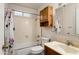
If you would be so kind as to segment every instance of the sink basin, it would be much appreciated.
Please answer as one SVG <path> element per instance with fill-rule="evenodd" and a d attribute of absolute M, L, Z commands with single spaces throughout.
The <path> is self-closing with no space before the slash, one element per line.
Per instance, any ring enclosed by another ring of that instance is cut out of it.
<path fill-rule="evenodd" d="M 64 48 L 64 51 L 68 54 L 79 54 L 79 50 L 75 50 L 77 49 L 70 47 L 66 48 L 68 47 Z"/>
<path fill-rule="evenodd" d="M 76 47 L 64 45 L 57 45 L 55 46 L 59 48 L 57 49 L 61 49 L 64 54 L 79 54 L 79 49 L 76 49 Z"/>
<path fill-rule="evenodd" d="M 61 54 L 67 54 L 65 55 L 70 54 L 79 54 L 79 48 L 72 46 L 69 45 L 69 46 L 65 44 L 60 42 L 54 41 L 55 42 L 45 43 L 45 45 L 46 45 L 57 52 Z"/>

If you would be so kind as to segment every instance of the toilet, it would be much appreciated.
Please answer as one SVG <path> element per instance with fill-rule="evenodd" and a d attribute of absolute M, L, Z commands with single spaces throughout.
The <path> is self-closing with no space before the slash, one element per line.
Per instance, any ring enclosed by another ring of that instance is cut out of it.
<path fill-rule="evenodd" d="M 43 37 L 40 40 L 41 40 L 41 45 L 35 46 L 30 48 L 30 52 L 31 52 L 31 54 L 41 54 L 43 51 L 44 50 L 44 43 L 49 42 L 49 38 Z M 42 45 L 42 46 L 41 46 Z"/>
<path fill-rule="evenodd" d="M 43 52 L 44 48 L 41 46 L 35 46 L 31 48 L 31 54 L 39 54 Z"/>

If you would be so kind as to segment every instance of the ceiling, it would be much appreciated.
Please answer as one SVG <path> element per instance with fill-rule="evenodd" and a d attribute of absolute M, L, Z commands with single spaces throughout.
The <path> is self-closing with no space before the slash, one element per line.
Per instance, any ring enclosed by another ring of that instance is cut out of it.
<path fill-rule="evenodd" d="M 41 7 L 41 6 L 47 4 L 45 3 L 15 3 L 18 5 L 31 8 L 33 9 L 37 9 L 36 10 Z"/>

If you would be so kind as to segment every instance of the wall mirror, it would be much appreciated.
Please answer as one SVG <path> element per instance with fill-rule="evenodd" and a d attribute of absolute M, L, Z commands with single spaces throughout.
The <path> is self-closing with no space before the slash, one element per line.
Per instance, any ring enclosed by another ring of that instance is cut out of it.
<path fill-rule="evenodd" d="M 55 22 L 57 19 L 61 28 L 60 31 L 61 29 L 60 33 L 68 34 L 73 35 L 79 35 L 79 4 L 75 3 L 71 3 L 64 5 L 61 7 L 56 9 L 55 12 Z"/>

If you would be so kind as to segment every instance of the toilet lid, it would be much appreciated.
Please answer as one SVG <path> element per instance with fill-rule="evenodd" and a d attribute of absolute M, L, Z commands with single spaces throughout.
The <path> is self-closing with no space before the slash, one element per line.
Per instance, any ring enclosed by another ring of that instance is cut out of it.
<path fill-rule="evenodd" d="M 32 47 L 31 50 L 34 51 L 38 51 L 43 50 L 43 47 L 39 46 L 34 46 L 36 47 Z"/>

